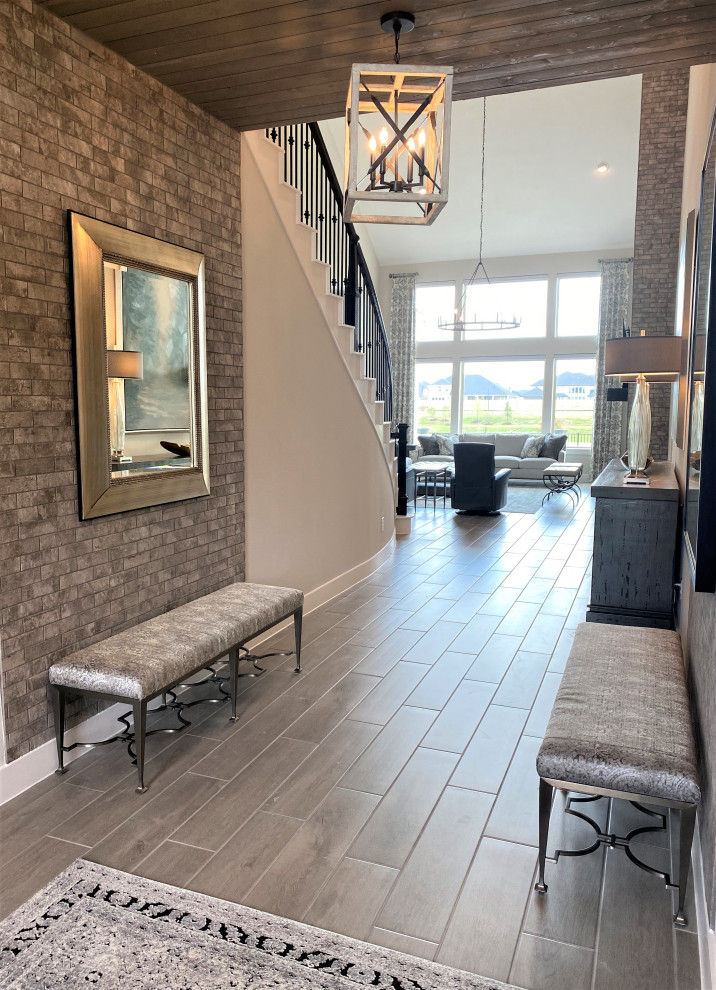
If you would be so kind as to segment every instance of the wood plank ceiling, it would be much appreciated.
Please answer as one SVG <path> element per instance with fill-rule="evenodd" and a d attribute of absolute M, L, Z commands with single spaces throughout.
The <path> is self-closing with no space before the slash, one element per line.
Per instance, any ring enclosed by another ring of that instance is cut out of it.
<path fill-rule="evenodd" d="M 379 29 L 380 15 L 402 4 L 351 0 L 129 0 L 40 0 L 41 4 L 231 126 L 241 129 L 340 116 L 343 112 L 351 62 L 390 62 L 393 41 Z M 410 0 L 402 6 L 416 14 L 416 29 L 400 41 L 403 63 L 451 64 L 456 68 L 455 95 L 459 99 L 563 84 L 716 60 L 716 3 L 703 0 Z"/>

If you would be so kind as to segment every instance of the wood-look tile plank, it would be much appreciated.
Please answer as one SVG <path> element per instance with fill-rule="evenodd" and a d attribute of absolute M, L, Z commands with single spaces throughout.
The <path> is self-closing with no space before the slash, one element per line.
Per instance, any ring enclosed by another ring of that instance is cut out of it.
<path fill-rule="evenodd" d="M 435 722 L 423 741 L 425 747 L 462 754 L 471 739 L 491 700 L 495 690 L 495 685 L 484 682 L 463 680 L 458 686 L 450 699 L 443 708 Z"/>
<path fill-rule="evenodd" d="M 507 585 L 503 582 L 490 596 L 481 609 L 481 614 L 486 614 L 503 617 L 507 614 L 520 597 L 521 591 L 520 587 Z"/>
<path fill-rule="evenodd" d="M 433 665 L 407 699 L 407 704 L 415 707 L 439 710 L 444 707 L 469 668 L 473 661 L 473 656 L 448 651 Z"/>
<path fill-rule="evenodd" d="M 466 591 L 450 608 L 444 615 L 445 621 L 454 622 L 464 624 L 468 623 L 482 607 L 488 599 L 488 595 L 470 591 Z"/>
<path fill-rule="evenodd" d="M 376 921 L 378 927 L 411 936 L 424 941 L 439 942 L 447 925 L 451 912 L 476 849 L 492 805 L 493 797 L 484 793 L 447 787 L 442 795 Z"/>
<path fill-rule="evenodd" d="M 53 829 L 53 836 L 89 847 L 95 845 L 111 831 L 143 807 L 147 798 L 151 800 L 173 784 L 216 746 L 215 742 L 186 734 L 181 736 L 169 747 L 147 762 L 145 769 L 145 781 L 150 785 L 146 795 L 135 794 L 136 769 L 132 774 L 131 763 L 129 777 L 121 781 L 89 805 Z M 204 845 L 199 842 L 189 844 Z"/>
<path fill-rule="evenodd" d="M 501 681 L 520 647 L 522 641 L 521 637 L 503 635 L 495 633 L 489 639 L 476 658 L 473 664 L 465 676 L 468 680 L 486 681 L 497 684 Z"/>
<path fill-rule="evenodd" d="M 381 795 L 386 793 L 430 728 L 436 716 L 435 711 L 402 706 L 363 753 L 340 780 L 340 786 Z"/>
<path fill-rule="evenodd" d="M 539 605 L 529 602 L 517 601 L 509 610 L 496 628 L 499 633 L 509 635 L 525 636 L 538 615 Z"/>
<path fill-rule="evenodd" d="M 425 942 L 397 933 L 374 927 L 369 934 L 366 941 L 406 954 L 430 960 L 434 960 L 438 948 L 438 944 Z"/>
<path fill-rule="evenodd" d="M 248 891 L 276 858 L 288 842 L 303 825 L 303 820 L 258 811 L 235 833 L 217 853 L 209 854 L 210 858 L 188 883 L 189 889 L 234 902 L 242 902 Z"/>
<path fill-rule="evenodd" d="M 420 631 L 409 629 L 399 628 L 367 655 L 354 669 L 355 673 L 373 675 L 382 677 L 390 671 L 401 658 L 415 645 L 422 635 Z"/>
<path fill-rule="evenodd" d="M 384 598 L 377 596 L 348 614 L 337 623 L 341 627 L 350 628 L 356 631 L 361 630 L 394 606 L 395 602 L 390 598 Z"/>
<path fill-rule="evenodd" d="M 510 980 L 520 986 L 528 987 L 532 990 L 590 990 L 594 954 L 593 950 L 538 937 L 524 933 L 520 938 L 510 974 Z"/>
<path fill-rule="evenodd" d="M 482 841 L 459 898 L 435 961 L 479 974 L 507 982 L 515 949 L 519 939 L 523 912 L 531 886 L 536 860 L 536 849 L 485 837 Z"/>
<path fill-rule="evenodd" d="M 560 637 L 564 624 L 564 616 L 540 614 L 536 618 L 523 640 L 522 650 L 550 655 Z"/>
<path fill-rule="evenodd" d="M 140 862 L 134 871 L 144 877 L 163 883 L 186 889 L 192 876 L 204 867 L 214 854 L 208 851 L 169 840 L 162 843 Z"/>
<path fill-rule="evenodd" d="M 520 650 L 516 655 L 502 681 L 495 696 L 495 704 L 510 707 L 530 709 L 533 705 L 549 662 L 549 655 L 534 653 L 528 653 Z"/>
<path fill-rule="evenodd" d="M 698 936 L 692 933 L 675 931 L 675 944 L 676 990 L 701 990 L 702 986 L 700 967 Z"/>
<path fill-rule="evenodd" d="M 546 731 L 553 704 L 563 676 L 558 673 L 548 671 L 545 675 L 525 728 L 525 735 L 543 737 Z"/>
<path fill-rule="evenodd" d="M 306 674 L 294 674 L 291 686 L 291 697 L 299 697 L 314 703 L 349 673 L 371 652 L 369 647 L 348 643 L 337 650 L 327 659 Z"/>
<path fill-rule="evenodd" d="M 403 660 L 396 664 L 371 692 L 351 713 L 350 719 L 381 725 L 385 725 L 405 701 L 428 671 L 427 665 L 413 663 Z"/>
<path fill-rule="evenodd" d="M 278 856 L 246 896 L 246 905 L 284 917 L 301 919 L 343 856 L 348 846 L 368 818 L 379 799 L 377 796 L 355 791 L 346 791 L 336 788 L 295 835 L 287 842 Z"/>
<path fill-rule="evenodd" d="M 548 669 L 553 672 L 563 673 L 574 639 L 574 629 L 565 626 L 562 631 L 555 647 L 552 653 Z"/>
<path fill-rule="evenodd" d="M 449 598 L 433 597 L 429 602 L 412 614 L 403 622 L 401 628 L 422 631 L 424 632 L 428 630 L 451 609 L 453 602 Z"/>
<path fill-rule="evenodd" d="M 500 617 L 486 614 L 481 611 L 473 617 L 451 644 L 451 649 L 456 652 L 471 654 L 474 656 L 480 653 L 483 648 L 488 642 L 500 623 Z"/>
<path fill-rule="evenodd" d="M 457 756 L 447 752 L 419 748 L 411 758 L 349 851 L 351 857 L 398 868 L 402 866 L 429 816 L 457 762 Z"/>
<path fill-rule="evenodd" d="M 352 672 L 348 674 L 324 695 L 283 733 L 291 738 L 305 740 L 309 742 L 319 743 L 338 725 L 373 688 L 381 682 L 380 678 Z"/>
<path fill-rule="evenodd" d="M 332 627 L 307 646 L 302 646 L 301 664 L 303 673 L 307 674 L 341 647 L 345 645 L 353 634 L 354 630 L 337 625 Z M 291 672 L 295 666 L 295 657 L 288 657 L 283 664 L 283 668 Z"/>
<path fill-rule="evenodd" d="M 492 704 L 488 709 L 470 743 L 464 753 L 451 779 L 451 784 L 496 794 L 506 773 L 527 718 L 527 711 L 514 708 L 505 708 Z"/>
<path fill-rule="evenodd" d="M 607 855 L 595 969 L 594 990 L 621 990 L 625 986 L 638 990 L 653 990 L 657 987 L 672 988 L 674 981 L 673 935 L 671 896 L 660 879 L 641 870 L 623 856 L 613 852 Z M 668 868 L 668 851 L 650 847 L 656 868 Z"/>
<path fill-rule="evenodd" d="M 474 576 L 469 574 L 459 573 L 442 588 L 436 592 L 436 598 L 441 599 L 446 599 L 454 601 L 460 600 L 463 593 L 467 592 L 474 583 Z"/>
<path fill-rule="evenodd" d="M 306 758 L 315 749 L 314 745 L 298 740 L 278 738 L 259 756 L 230 782 L 199 811 L 186 821 L 172 836 L 176 840 L 216 851 L 222 847 L 230 837 L 266 800 Z"/>
<path fill-rule="evenodd" d="M 86 853 L 85 859 L 131 873 L 142 859 L 171 835 L 183 822 L 216 794 L 223 785 L 217 779 L 187 773 L 177 780 L 174 787 L 166 789 L 147 803 L 129 819 L 123 822 Z"/>
<path fill-rule="evenodd" d="M 491 595 L 498 589 L 507 576 L 505 572 L 488 569 L 474 583 L 469 590 L 475 593 L 484 593 Z"/>
<path fill-rule="evenodd" d="M 5 866 L 0 874 L 0 920 L 22 904 L 78 858 L 86 852 L 87 847 L 79 844 L 50 837 L 44 837 L 37 842 L 28 846 L 14 857 L 11 863 Z"/>
<path fill-rule="evenodd" d="M 375 864 L 344 857 L 303 918 L 307 924 L 365 941 L 372 929 L 372 921 L 389 892 L 398 874 L 398 870 Z"/>
<path fill-rule="evenodd" d="M 70 818 L 102 795 L 102 791 L 77 786 L 69 781 L 54 775 L 49 782 L 54 786 L 39 786 L 36 792 L 34 788 L 0 808 L 0 872 L 11 865 L 14 859 L 46 834 L 51 834 Z M 126 763 L 125 770 L 131 767 L 124 751 Z"/>
<path fill-rule="evenodd" d="M 545 878 L 549 889 L 546 895 L 532 891 L 524 926 L 525 932 L 568 944 L 594 949 L 596 942 L 604 857 L 606 851 L 603 847 L 590 855 L 579 857 L 560 857 L 557 863 L 550 862 L 546 864 Z M 556 849 L 574 850 L 590 846 L 594 840 L 594 831 L 588 824 L 564 812 L 565 804 L 563 793 L 556 793 L 550 821 L 548 855 L 553 856 Z M 584 813 L 597 822 L 603 831 L 607 830 L 609 803 L 605 799 L 585 805 L 577 804 L 574 809 Z"/>
<path fill-rule="evenodd" d="M 191 733 L 220 742 L 230 737 L 241 728 L 243 723 L 248 721 L 268 706 L 296 683 L 297 676 L 290 671 L 279 668 L 268 672 L 257 678 L 246 678 L 250 686 L 240 695 L 237 707 L 238 722 L 234 723 L 230 721 L 230 711 L 228 705 L 218 705 L 206 706 L 206 718 L 193 720 L 198 709 L 192 710 L 192 726 Z"/>
<path fill-rule="evenodd" d="M 351 637 L 350 643 L 373 648 L 378 646 L 399 626 L 412 615 L 409 611 L 391 608 L 357 632 Z"/>
<path fill-rule="evenodd" d="M 264 803 L 263 810 L 298 818 L 307 819 L 314 810 L 380 731 L 378 726 L 360 722 L 345 720 L 337 726 L 307 758 L 298 769 L 285 779 Z"/>
<path fill-rule="evenodd" d="M 531 737 L 523 736 L 518 745 L 506 776 L 497 797 L 485 830 L 486 835 L 525 845 L 538 846 L 538 803 L 537 799 L 539 780 L 535 767 L 535 763 L 541 740 Z"/>
<path fill-rule="evenodd" d="M 554 581 L 550 578 L 544 577 L 534 577 L 525 587 L 520 596 L 521 601 L 539 604 L 541 605 L 545 604 L 553 588 Z"/>
<path fill-rule="evenodd" d="M 460 624 L 443 620 L 436 622 L 434 626 L 419 639 L 415 645 L 404 657 L 404 661 L 428 664 L 432 664 L 447 650 L 464 627 Z"/>

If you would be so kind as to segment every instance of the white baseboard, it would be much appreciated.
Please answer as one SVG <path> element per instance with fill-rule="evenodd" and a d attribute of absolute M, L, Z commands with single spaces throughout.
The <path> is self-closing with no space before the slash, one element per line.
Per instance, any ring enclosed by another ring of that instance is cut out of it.
<path fill-rule="evenodd" d="M 703 864 L 700 830 L 700 824 L 697 818 L 692 854 L 692 866 L 697 919 L 697 929 L 699 948 L 701 975 L 701 990 L 716 990 L 716 932 L 709 927 L 707 905 L 705 891 Z"/>
<path fill-rule="evenodd" d="M 10 763 L 0 765 L 0 806 L 54 773 L 57 766 L 56 745 L 53 739 Z M 304 604 L 304 614 L 309 614 L 363 580 L 380 567 L 392 554 L 395 541 L 394 535 L 384 547 L 372 557 L 305 595 Z M 93 716 L 66 732 L 66 745 L 81 739 L 109 737 L 118 731 L 117 716 L 127 709 L 127 704 L 116 704 Z M 276 626 L 250 644 L 256 646 L 292 624 L 292 619 Z M 68 765 L 87 750 L 82 746 L 65 755 L 65 764 Z"/>

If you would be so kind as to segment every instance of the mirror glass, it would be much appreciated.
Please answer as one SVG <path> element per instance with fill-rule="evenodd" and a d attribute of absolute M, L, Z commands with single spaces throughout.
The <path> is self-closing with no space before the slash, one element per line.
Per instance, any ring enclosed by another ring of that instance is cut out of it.
<path fill-rule="evenodd" d="M 108 356 L 108 393 L 110 434 L 109 451 L 112 482 L 146 472 L 188 469 L 196 466 L 192 404 L 192 326 L 194 287 L 190 278 L 156 272 L 133 264 L 104 260 L 105 327 Z"/>
<path fill-rule="evenodd" d="M 685 511 L 685 528 L 686 544 L 692 570 L 695 576 L 699 525 L 699 515 L 702 472 L 702 445 L 704 422 L 704 402 L 706 382 L 706 361 L 713 274 L 714 198 L 716 187 L 716 143 L 712 138 L 704 169 L 701 204 L 696 247 L 697 259 L 696 285 L 691 346 L 691 370 L 688 469 L 688 482 Z"/>

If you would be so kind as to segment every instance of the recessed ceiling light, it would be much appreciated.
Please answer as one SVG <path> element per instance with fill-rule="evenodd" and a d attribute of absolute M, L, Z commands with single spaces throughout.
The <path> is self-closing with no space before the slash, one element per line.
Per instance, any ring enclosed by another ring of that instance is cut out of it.
<path fill-rule="evenodd" d="M 596 167 L 596 171 L 601 174 L 607 173 L 610 169 L 610 165 L 606 162 L 602 162 Z"/>

